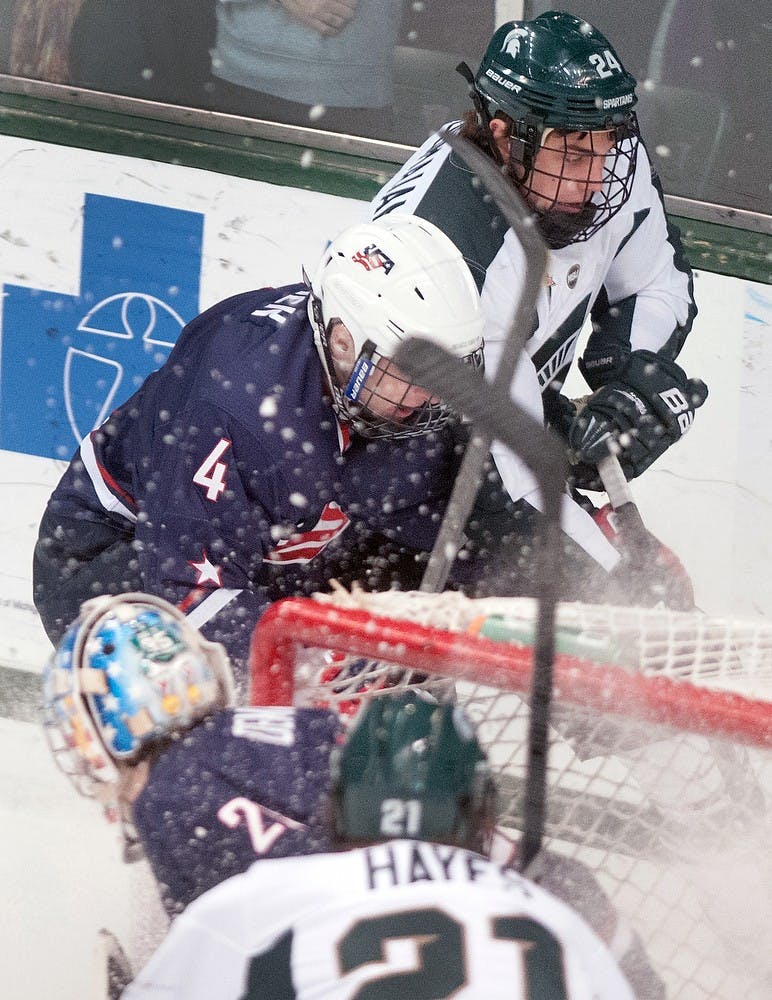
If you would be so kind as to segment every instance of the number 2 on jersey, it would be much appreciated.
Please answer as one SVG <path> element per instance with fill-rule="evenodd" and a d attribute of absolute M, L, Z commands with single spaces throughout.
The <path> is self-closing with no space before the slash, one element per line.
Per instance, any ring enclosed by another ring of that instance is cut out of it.
<path fill-rule="evenodd" d="M 340 941 L 338 951 L 341 970 L 344 974 L 367 964 L 376 969 L 384 961 L 386 944 L 389 940 L 412 939 L 416 947 L 418 966 L 414 971 L 384 974 L 364 985 L 353 995 L 352 1000 L 433 1000 L 451 996 L 468 982 L 463 925 L 441 909 L 425 908 L 358 920 Z M 520 916 L 497 916 L 490 920 L 491 935 L 495 940 L 512 942 L 519 952 L 524 974 L 521 979 L 517 974 L 517 960 L 513 954 L 511 997 L 515 1000 L 567 1000 L 560 943 L 549 930 L 532 919 Z"/>
<path fill-rule="evenodd" d="M 207 488 L 206 497 L 210 500 L 216 502 L 225 489 L 225 475 L 227 471 L 227 465 L 220 460 L 231 444 L 230 440 L 221 438 L 196 471 L 193 477 L 194 484 Z"/>

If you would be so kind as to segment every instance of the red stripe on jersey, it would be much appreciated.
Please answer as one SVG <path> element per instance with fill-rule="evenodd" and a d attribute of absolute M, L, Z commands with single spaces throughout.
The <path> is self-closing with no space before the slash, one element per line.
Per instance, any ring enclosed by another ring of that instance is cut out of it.
<path fill-rule="evenodd" d="M 195 605 L 199 603 L 204 596 L 208 595 L 208 591 L 202 588 L 196 588 L 188 593 L 177 605 L 178 610 L 184 613 L 186 613 Z"/>
<path fill-rule="evenodd" d="M 280 541 L 274 549 L 267 553 L 263 561 L 271 563 L 309 562 L 324 549 L 327 544 L 345 531 L 350 522 L 348 517 L 335 502 L 330 502 L 325 507 L 315 525 L 309 530 L 292 534 L 289 538 Z"/>
<path fill-rule="evenodd" d="M 135 512 L 137 509 L 137 505 L 133 497 L 124 490 L 114 479 L 100 461 L 95 446 L 94 453 L 101 478 L 110 491 L 113 493 Z M 93 436 L 96 432 L 92 432 L 92 440 Z"/>

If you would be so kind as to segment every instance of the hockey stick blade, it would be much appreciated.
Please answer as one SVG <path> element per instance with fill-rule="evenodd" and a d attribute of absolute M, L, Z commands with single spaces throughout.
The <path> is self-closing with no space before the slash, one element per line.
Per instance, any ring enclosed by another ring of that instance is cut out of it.
<path fill-rule="evenodd" d="M 567 471 L 567 459 L 563 447 L 555 436 L 513 402 L 507 393 L 489 386 L 479 373 L 459 363 L 458 359 L 437 344 L 414 338 L 400 345 L 394 357 L 395 364 L 418 384 L 442 397 L 459 412 L 468 416 L 477 425 L 487 441 L 497 438 L 520 455 L 534 473 L 542 494 L 544 521 L 543 544 L 538 556 L 539 601 L 534 648 L 534 668 L 531 688 L 526 789 L 523 807 L 524 829 L 518 857 L 521 870 L 525 870 L 540 850 L 546 813 L 546 781 L 555 633 L 555 612 L 559 574 L 555 571 L 560 559 L 560 520 L 561 498 Z"/>
<path fill-rule="evenodd" d="M 543 492 L 559 492 L 564 486 L 568 472 L 566 452 L 558 438 L 495 386 L 488 382 L 480 372 L 461 364 L 455 356 L 437 344 L 420 338 L 410 338 L 400 344 L 394 356 L 394 363 L 417 384 L 439 396 L 457 412 L 470 420 L 476 430 L 480 430 L 490 439 L 498 439 L 522 458 L 540 482 Z"/>

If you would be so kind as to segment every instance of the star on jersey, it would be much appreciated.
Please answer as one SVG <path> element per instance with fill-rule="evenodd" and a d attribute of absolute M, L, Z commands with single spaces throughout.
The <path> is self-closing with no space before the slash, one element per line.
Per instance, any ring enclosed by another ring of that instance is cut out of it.
<path fill-rule="evenodd" d="M 197 586 L 207 583 L 212 583 L 218 587 L 222 587 L 221 568 L 211 563 L 205 549 L 202 552 L 202 562 L 188 561 L 188 565 L 197 571 L 198 575 L 196 582 Z"/>

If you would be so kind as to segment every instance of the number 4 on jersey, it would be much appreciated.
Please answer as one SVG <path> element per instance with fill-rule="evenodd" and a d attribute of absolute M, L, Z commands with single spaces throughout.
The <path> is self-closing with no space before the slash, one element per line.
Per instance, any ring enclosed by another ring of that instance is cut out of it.
<path fill-rule="evenodd" d="M 231 440 L 221 438 L 196 471 L 193 477 L 194 484 L 207 488 L 206 498 L 216 502 L 225 489 L 225 477 L 227 470 L 227 464 L 219 460 L 231 445 Z"/>

